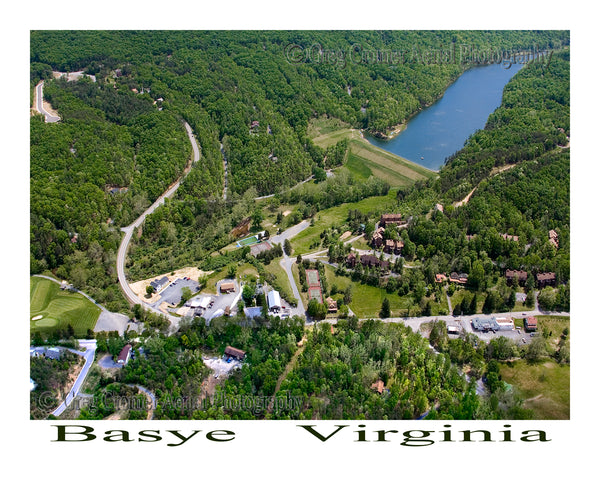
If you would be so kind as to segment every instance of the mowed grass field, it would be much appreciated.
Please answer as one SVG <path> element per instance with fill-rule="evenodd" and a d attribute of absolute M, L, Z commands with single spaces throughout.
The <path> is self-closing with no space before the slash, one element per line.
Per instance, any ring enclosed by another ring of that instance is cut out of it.
<path fill-rule="evenodd" d="M 356 177 L 364 179 L 373 176 L 384 179 L 393 187 L 401 187 L 411 185 L 417 181 L 435 177 L 437 173 L 371 144 L 362 136 L 360 131 L 351 128 L 338 119 L 323 117 L 311 120 L 308 129 L 308 134 L 315 145 L 325 148 L 335 144 L 343 139 L 349 139 L 349 150 L 345 165 L 346 169 Z"/>
<path fill-rule="evenodd" d="M 30 332 L 38 331 L 49 332 L 55 329 L 61 329 L 66 330 L 69 324 L 73 327 L 76 337 L 86 335 L 88 329 L 93 329 L 101 311 L 99 307 L 80 294 L 60 290 L 60 286 L 52 281 L 37 277 L 31 277 L 30 282 Z"/>

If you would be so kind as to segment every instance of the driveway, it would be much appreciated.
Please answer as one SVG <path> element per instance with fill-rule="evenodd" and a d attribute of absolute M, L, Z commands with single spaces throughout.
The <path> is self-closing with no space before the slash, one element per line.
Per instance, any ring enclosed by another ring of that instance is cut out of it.
<path fill-rule="evenodd" d="M 66 398 L 52 414 L 59 417 L 79 393 L 81 386 L 82 386 L 94 360 L 96 348 L 96 340 L 85 340 L 78 340 L 80 347 L 86 348 L 85 353 L 78 350 L 70 349 L 68 350 L 70 351 L 84 357 L 85 363 L 79 375 L 75 381 L 70 391 L 67 395 Z"/>

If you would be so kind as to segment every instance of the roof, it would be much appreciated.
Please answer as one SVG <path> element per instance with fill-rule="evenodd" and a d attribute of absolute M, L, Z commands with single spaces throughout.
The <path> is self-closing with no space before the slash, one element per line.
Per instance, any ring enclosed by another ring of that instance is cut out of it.
<path fill-rule="evenodd" d="M 123 347 L 123 348 L 119 354 L 117 360 L 117 362 L 126 362 L 132 347 L 129 343 Z"/>
<path fill-rule="evenodd" d="M 556 276 L 556 274 L 552 272 L 547 272 L 543 273 L 538 273 L 537 275 L 537 279 L 538 281 L 549 280 L 555 280 Z"/>
<path fill-rule="evenodd" d="M 248 318 L 254 318 L 261 315 L 262 313 L 262 307 L 245 307 L 244 310 L 244 315 Z"/>
<path fill-rule="evenodd" d="M 221 291 L 226 290 L 235 290 L 235 286 L 234 282 L 222 282 L 220 285 L 220 289 Z"/>
<path fill-rule="evenodd" d="M 275 290 L 271 290 L 267 295 L 267 301 L 269 310 L 270 309 L 274 307 L 282 308 L 281 307 L 281 301 L 279 292 Z"/>
<path fill-rule="evenodd" d="M 526 324 L 530 326 L 537 326 L 537 318 L 535 317 L 527 317 L 525 320 Z"/>
<path fill-rule="evenodd" d="M 226 346 L 224 354 L 235 357 L 240 359 L 245 357 L 246 353 L 242 350 L 230 346 Z"/>
<path fill-rule="evenodd" d="M 375 390 L 379 393 L 381 394 L 383 392 L 384 388 L 384 382 L 380 379 L 379 379 L 371 385 L 371 388 Z"/>
<path fill-rule="evenodd" d="M 165 285 L 170 282 L 169 281 L 168 277 L 164 276 L 162 278 L 153 280 L 151 283 L 152 286 L 156 288 L 156 287 L 160 287 Z"/>

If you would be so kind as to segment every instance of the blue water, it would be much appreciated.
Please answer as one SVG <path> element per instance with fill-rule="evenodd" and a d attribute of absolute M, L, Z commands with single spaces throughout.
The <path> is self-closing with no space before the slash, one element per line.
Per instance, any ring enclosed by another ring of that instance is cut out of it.
<path fill-rule="evenodd" d="M 503 88 L 514 75 L 522 68 L 522 64 L 513 64 L 508 70 L 498 63 L 484 66 L 472 68 L 461 75 L 446 91 L 441 99 L 412 118 L 408 123 L 405 130 L 391 140 L 383 140 L 368 136 L 369 142 L 381 148 L 433 170 L 438 170 L 444 163 L 446 158 L 462 148 L 470 135 L 485 126 L 488 117 L 501 103 Z"/>

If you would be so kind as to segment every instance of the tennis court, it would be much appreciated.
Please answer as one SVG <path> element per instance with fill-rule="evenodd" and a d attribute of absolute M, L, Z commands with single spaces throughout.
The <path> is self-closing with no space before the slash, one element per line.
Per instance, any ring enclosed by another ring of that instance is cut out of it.
<path fill-rule="evenodd" d="M 242 247 L 252 245 L 259 242 L 258 238 L 255 234 L 254 236 L 248 237 L 241 240 L 237 242 L 237 247 Z"/>
<path fill-rule="evenodd" d="M 315 299 L 319 301 L 319 303 L 323 303 L 321 288 L 319 287 L 309 287 L 308 292 L 309 300 Z"/>
<path fill-rule="evenodd" d="M 318 270 L 306 270 L 307 283 L 308 283 L 309 288 L 312 287 L 319 287 L 320 289 L 320 279 Z"/>

